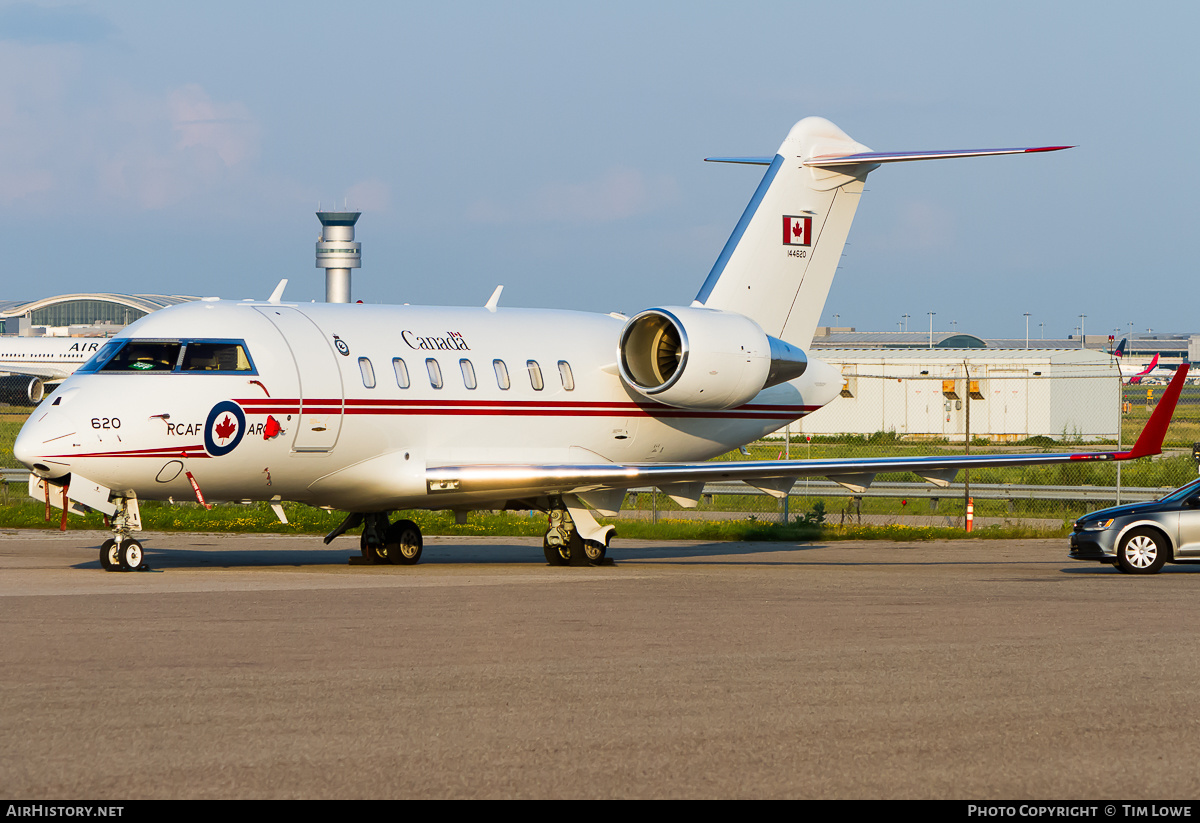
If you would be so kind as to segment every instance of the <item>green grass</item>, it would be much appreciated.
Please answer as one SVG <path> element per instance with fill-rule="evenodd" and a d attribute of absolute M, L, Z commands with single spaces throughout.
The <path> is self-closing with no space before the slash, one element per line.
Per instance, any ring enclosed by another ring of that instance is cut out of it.
<path fill-rule="evenodd" d="M 851 494 L 824 497 L 792 496 L 789 506 L 793 521 L 821 501 L 828 517 L 824 525 L 778 524 L 782 505 L 771 496 L 721 495 L 701 504 L 699 511 L 744 512 L 741 520 L 686 520 L 671 516 L 681 508 L 663 494 L 656 497 L 660 521 L 614 520 L 623 536 L 652 539 L 757 540 L 839 539 L 844 538 L 928 539 L 964 535 L 961 529 L 890 526 L 841 526 L 834 523 L 851 519 Z M 280 524 L 267 505 L 219 505 L 209 512 L 193 503 L 170 504 L 142 503 L 143 525 L 147 531 L 177 531 L 324 534 L 336 527 L 344 515 L 297 504 L 283 504 L 291 524 Z M 792 459 L 931 454 L 962 455 L 963 443 L 905 439 L 892 431 L 867 435 L 816 436 L 809 442 L 793 435 L 789 452 Z M 1196 466 L 1190 456 L 1191 442 L 1200 438 L 1200 402 L 1180 405 L 1168 436 L 1168 443 L 1190 454 L 1121 464 L 1123 487 L 1174 488 L 1196 477 Z M 1115 487 L 1116 463 L 1074 463 L 1056 466 L 971 470 L 972 483 Z M 455 524 L 449 512 L 404 512 L 428 534 L 540 536 L 546 527 L 543 514 L 473 512 L 465 525 Z M 977 517 L 1062 519 L 1064 535 L 1073 518 L 1104 505 L 1100 503 L 1018 500 L 975 500 Z M 960 488 L 943 495 L 934 512 L 927 498 L 862 498 L 861 513 L 898 517 L 908 515 L 962 516 L 965 506 Z M 51 523 L 45 523 L 43 504 L 29 499 L 21 486 L 15 485 L 0 497 L 0 528 L 58 528 L 60 512 L 52 509 Z M 16 466 L 11 447 L 29 412 L 0 413 L 0 466 Z M 1133 408 L 1123 417 L 1125 447 L 1129 447 L 1146 421 L 1145 388 L 1124 391 Z M 749 459 L 735 450 L 718 460 L 770 460 L 782 457 L 786 447 L 781 439 L 751 444 Z M 976 530 L 976 537 L 1045 536 L 1051 532 L 1006 527 Z M 1020 445 L 1046 451 L 1067 451 L 1077 447 L 1067 440 L 1038 437 Z M 72 516 L 67 528 L 105 528 L 99 514 L 84 518 Z M 879 474 L 878 481 L 920 482 L 912 473 Z M 1200 389 L 1188 386 L 1184 398 L 1200 401 Z M 988 441 L 975 439 L 972 450 L 990 449 Z M 649 495 L 640 495 L 639 509 L 651 508 Z M 1156 402 L 1164 387 L 1152 387 Z"/>
<path fill-rule="evenodd" d="M 851 539 L 924 540 L 967 537 L 962 528 L 889 526 L 870 526 L 765 522 L 752 516 L 739 520 L 678 520 L 665 515 L 657 523 L 635 520 L 600 519 L 615 524 L 621 537 L 640 539 L 724 541 L 821 541 Z M 324 535 L 337 526 L 345 515 L 299 504 L 283 504 L 290 523 L 281 524 L 266 504 L 221 504 L 208 511 L 194 503 L 169 504 L 145 501 L 141 506 L 143 529 L 150 532 L 248 533 Z M 473 512 L 465 524 L 456 524 L 449 512 L 412 511 L 395 513 L 393 519 L 407 518 L 415 521 L 426 535 L 462 535 L 540 537 L 546 529 L 546 518 L 543 514 Z M 0 506 L 0 529 L 59 529 L 61 510 L 52 508 L 50 520 L 46 521 L 44 503 L 26 499 Z M 1011 526 L 977 529 L 970 537 L 1009 539 L 1066 535 L 1069 525 L 1059 531 L 1050 531 Z M 107 529 L 99 513 L 82 517 L 70 516 L 67 530 Z"/>

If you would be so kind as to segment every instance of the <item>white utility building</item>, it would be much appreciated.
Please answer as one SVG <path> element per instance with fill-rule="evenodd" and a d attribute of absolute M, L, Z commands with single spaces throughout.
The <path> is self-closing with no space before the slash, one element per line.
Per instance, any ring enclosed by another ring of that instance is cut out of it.
<path fill-rule="evenodd" d="M 1116 438 L 1120 419 L 1121 385 L 1118 367 L 1108 354 L 1086 349 L 929 349 L 822 349 L 812 354 L 840 368 L 843 378 L 842 396 L 789 427 L 794 434 L 868 434 L 893 431 L 912 438 L 942 438 L 962 442 L 968 434 L 1003 443 L 1035 436 L 1089 440 Z"/>

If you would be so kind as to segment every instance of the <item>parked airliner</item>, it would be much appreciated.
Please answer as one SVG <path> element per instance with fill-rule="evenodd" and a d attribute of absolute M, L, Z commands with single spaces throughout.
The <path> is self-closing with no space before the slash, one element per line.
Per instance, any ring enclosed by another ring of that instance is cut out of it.
<path fill-rule="evenodd" d="M 782 497 L 802 475 L 824 475 L 860 491 L 881 471 L 909 471 L 944 486 L 964 467 L 1130 459 L 1158 452 L 1180 387 L 1173 385 L 1132 450 L 1122 452 L 748 462 L 704 462 L 784 426 L 832 401 L 842 389 L 839 371 L 807 354 L 868 173 L 886 163 L 956 157 L 1043 152 L 1067 147 L 874 153 L 822 118 L 806 118 L 794 126 L 775 155 L 711 159 L 766 166 L 766 173 L 702 287 L 691 304 L 651 308 L 631 316 L 502 308 L 495 293 L 484 307 L 462 308 L 284 303 L 282 284 L 266 302 L 207 299 L 159 310 L 126 327 L 33 412 L 16 441 L 14 453 L 33 473 L 31 494 L 72 510 L 96 509 L 112 517 L 114 535 L 100 551 L 104 568 L 133 570 L 143 565 L 138 500 L 182 498 L 271 501 L 297 501 L 349 513 L 325 541 L 360 525 L 362 554 L 382 562 L 411 565 L 421 557 L 422 537 L 415 523 L 390 516 L 405 509 L 539 509 L 549 513 L 543 553 L 551 565 L 599 563 L 606 553 L 614 527 L 597 523 L 590 510 L 613 515 L 630 487 L 657 486 L 685 505 L 695 505 L 706 482 L 740 479 Z"/>
<path fill-rule="evenodd" d="M 40 403 L 45 393 L 45 385 L 58 383 L 67 378 L 97 352 L 105 341 L 101 339 L 69 337 L 28 337 L 0 336 L 0 372 L 12 376 L 7 378 L 0 376 L 0 390 L 14 395 L 18 389 L 30 403 Z"/>

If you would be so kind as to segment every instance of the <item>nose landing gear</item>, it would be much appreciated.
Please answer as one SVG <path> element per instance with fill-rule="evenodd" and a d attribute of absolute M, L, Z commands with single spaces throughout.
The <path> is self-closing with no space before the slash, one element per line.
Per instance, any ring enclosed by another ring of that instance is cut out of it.
<path fill-rule="evenodd" d="M 146 568 L 143 546 L 131 536 L 132 531 L 140 530 L 140 513 L 135 498 L 117 498 L 112 501 L 118 509 L 111 519 L 114 537 L 106 540 L 102 545 L 100 551 L 100 564 L 105 571 L 139 571 Z"/>

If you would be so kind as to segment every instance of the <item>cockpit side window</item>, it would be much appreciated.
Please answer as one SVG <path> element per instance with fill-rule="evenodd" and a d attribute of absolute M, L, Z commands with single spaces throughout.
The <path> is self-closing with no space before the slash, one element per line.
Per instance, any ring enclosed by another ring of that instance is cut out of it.
<path fill-rule="evenodd" d="M 253 368 L 242 344 L 232 342 L 187 341 L 182 366 L 183 371 L 251 372 Z"/>

